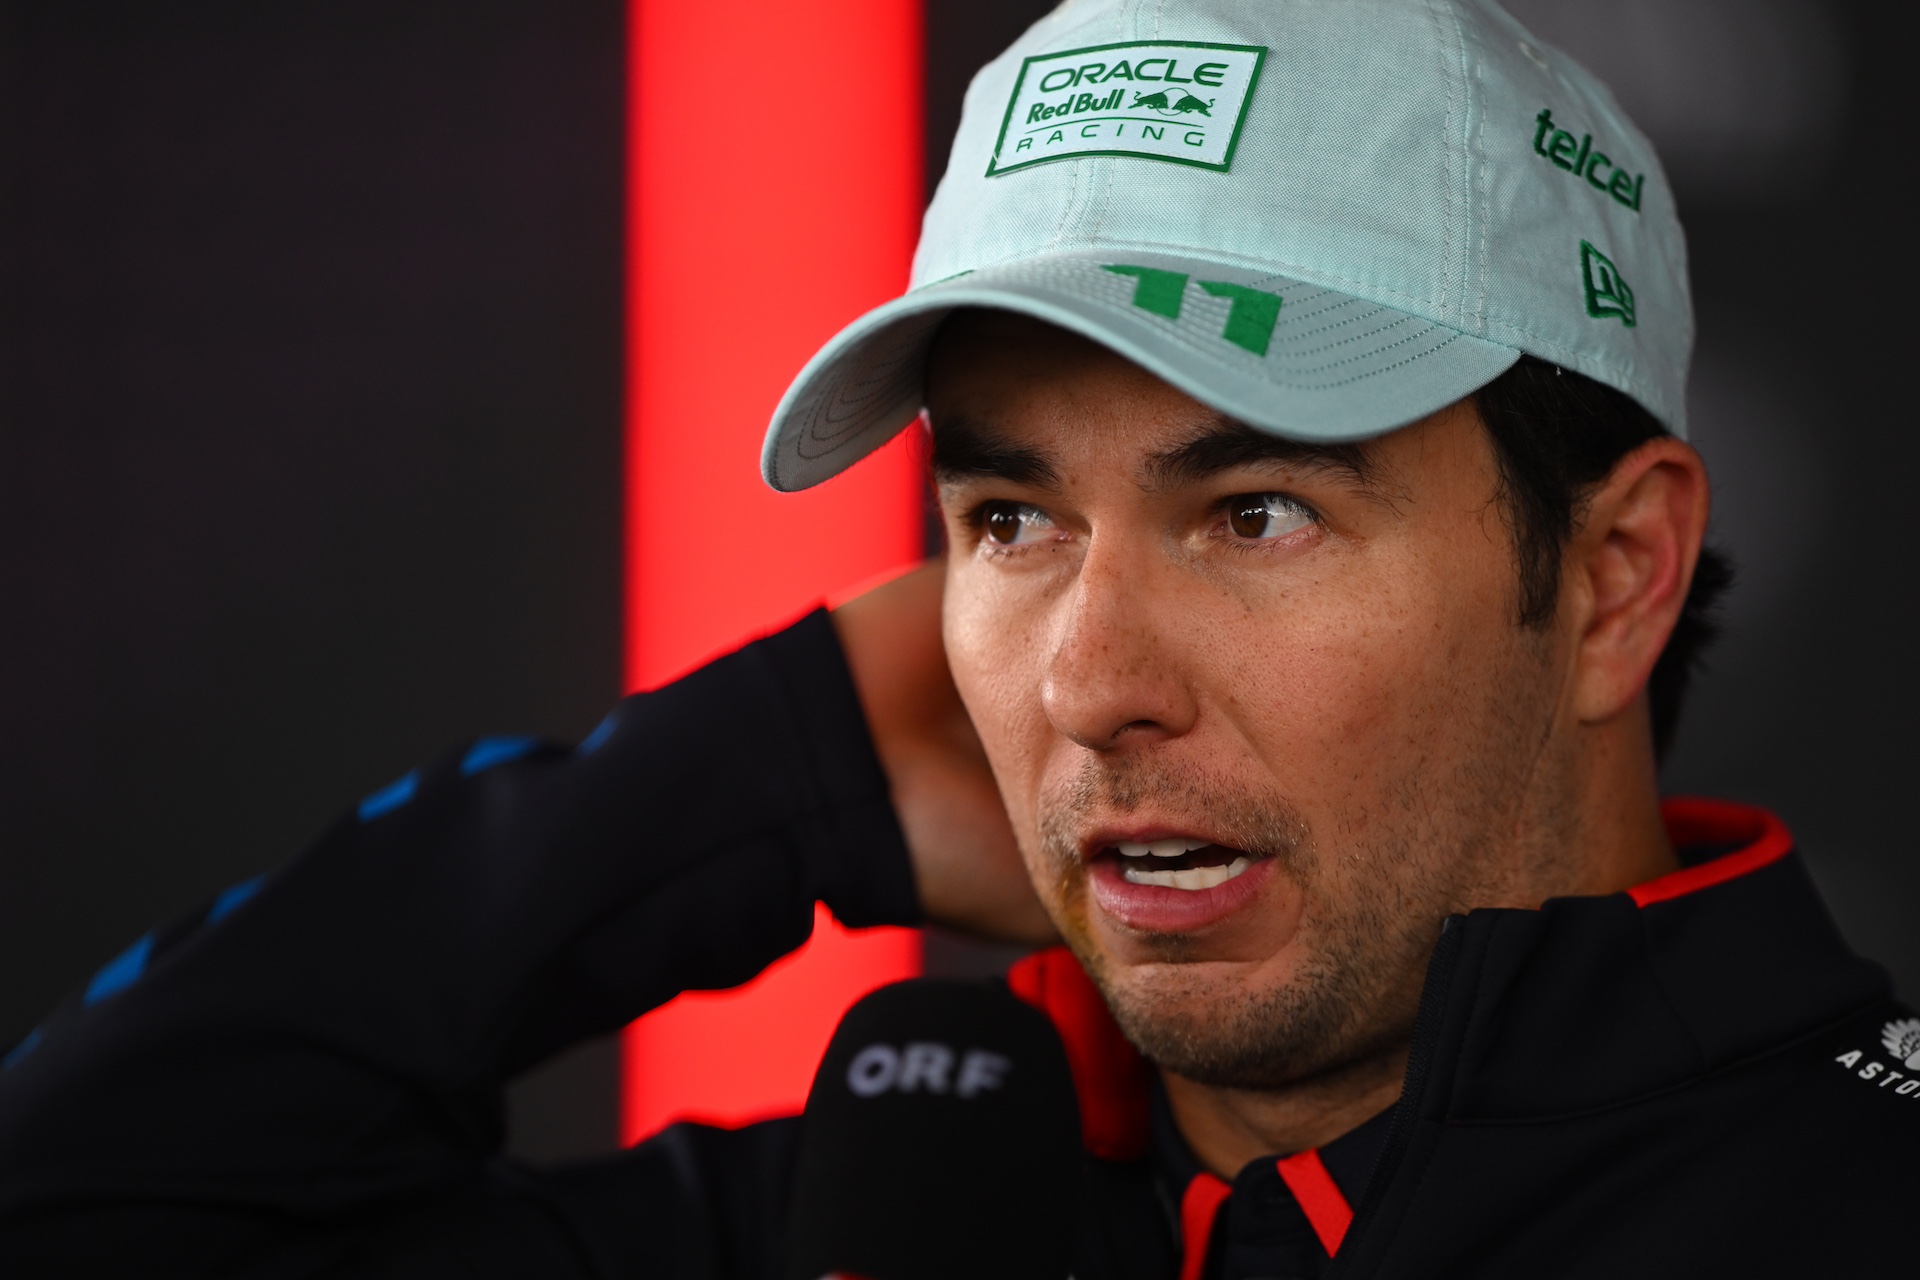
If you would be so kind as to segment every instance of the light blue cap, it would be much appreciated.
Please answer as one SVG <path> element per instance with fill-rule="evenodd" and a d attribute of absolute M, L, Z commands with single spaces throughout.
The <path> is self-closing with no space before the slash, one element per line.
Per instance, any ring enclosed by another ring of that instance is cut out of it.
<path fill-rule="evenodd" d="M 764 478 L 777 490 L 801 490 L 844 470 L 918 417 L 927 351 L 942 320 L 960 306 L 1026 313 L 1099 341 L 1213 408 L 1254 427 L 1301 441 L 1355 441 L 1406 425 L 1472 393 L 1529 354 L 1618 388 L 1684 436 L 1684 386 L 1694 333 L 1684 243 L 1671 190 L 1650 145 L 1591 74 L 1530 35 L 1491 0 L 1068 0 L 974 78 L 946 174 L 926 217 L 909 292 L 848 325 L 806 365 L 778 406 L 762 453 Z"/>

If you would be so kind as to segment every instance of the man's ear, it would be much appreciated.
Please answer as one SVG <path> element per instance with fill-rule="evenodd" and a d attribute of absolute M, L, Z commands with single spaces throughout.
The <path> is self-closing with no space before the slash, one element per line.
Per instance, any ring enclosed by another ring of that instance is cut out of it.
<path fill-rule="evenodd" d="M 1682 611 L 1697 562 L 1709 512 L 1709 484 L 1704 464 L 1695 449 L 1675 438 L 1663 437 L 1644 443 L 1621 460 L 1593 496 L 1566 556 L 1563 600 L 1574 612 L 1576 651 L 1572 708 L 1582 723 L 1598 723 L 1621 713 L 1640 695 Z"/>

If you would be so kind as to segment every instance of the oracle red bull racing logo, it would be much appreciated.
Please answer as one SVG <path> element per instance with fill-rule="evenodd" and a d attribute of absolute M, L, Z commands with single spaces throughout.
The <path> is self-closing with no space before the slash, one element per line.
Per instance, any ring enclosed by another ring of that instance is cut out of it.
<path fill-rule="evenodd" d="M 1228 171 L 1264 60 L 1266 47 L 1184 42 L 1126 42 L 1028 57 L 1021 66 L 987 173 L 992 176 L 1046 161 L 1091 155 L 1132 156 Z"/>

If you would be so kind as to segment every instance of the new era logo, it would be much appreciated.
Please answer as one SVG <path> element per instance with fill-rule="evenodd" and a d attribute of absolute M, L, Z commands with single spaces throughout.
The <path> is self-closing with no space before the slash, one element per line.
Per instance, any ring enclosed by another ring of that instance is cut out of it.
<path fill-rule="evenodd" d="M 1619 318 L 1625 327 L 1633 327 L 1636 323 L 1633 291 L 1623 279 L 1614 263 L 1592 244 L 1583 240 L 1581 244 L 1583 274 L 1587 313 L 1594 318 Z"/>

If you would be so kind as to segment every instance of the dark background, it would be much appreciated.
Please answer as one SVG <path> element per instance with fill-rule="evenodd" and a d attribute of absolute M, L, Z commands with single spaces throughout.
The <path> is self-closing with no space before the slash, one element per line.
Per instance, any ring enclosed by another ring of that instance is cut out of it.
<path fill-rule="evenodd" d="M 458 739 L 495 730 L 581 735 L 618 693 L 624 4 L 619 0 L 0 1 L 0 1047 L 147 926 L 289 856 L 341 806 Z M 1670 787 L 1769 803 L 1794 827 L 1855 944 L 1920 990 L 1920 868 L 1899 806 L 1916 763 L 1909 664 L 1916 543 L 1906 523 L 1920 443 L 1908 420 L 1918 258 L 1909 250 L 1906 163 L 1896 146 L 1915 18 L 1893 0 L 1515 0 L 1513 10 L 1608 79 L 1668 158 L 1690 230 L 1700 325 L 1693 417 L 1718 485 L 1715 531 L 1744 572 L 1667 774 Z M 1026 0 L 927 0 L 929 181 L 942 169 L 967 77 L 1048 6 Z M 613 1053 L 600 1043 L 572 1054 L 516 1091 L 515 1145 L 541 1157 L 613 1142 Z"/>

